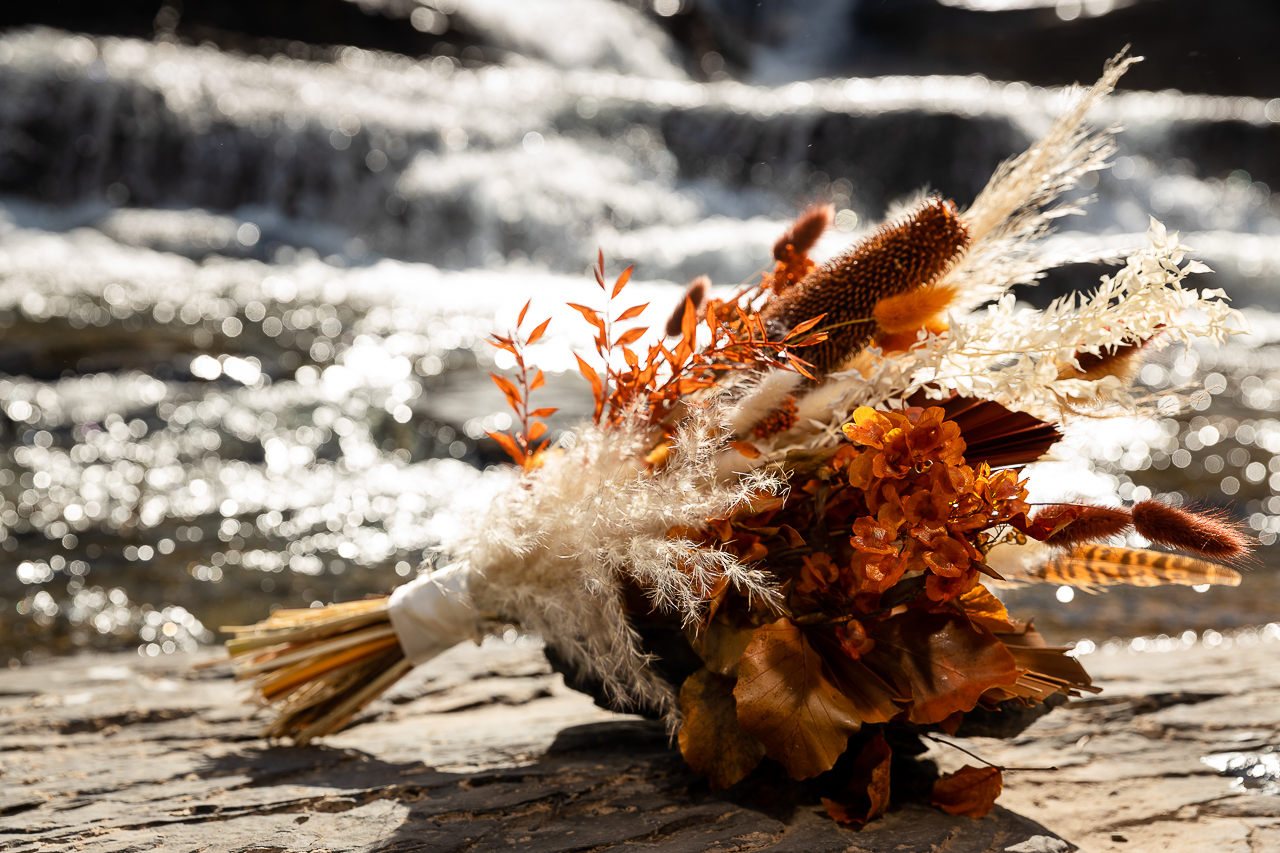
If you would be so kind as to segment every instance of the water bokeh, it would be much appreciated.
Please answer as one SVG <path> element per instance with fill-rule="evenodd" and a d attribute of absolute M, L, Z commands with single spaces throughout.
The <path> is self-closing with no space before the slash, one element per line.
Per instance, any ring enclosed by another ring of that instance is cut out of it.
<path fill-rule="evenodd" d="M 612 269 L 638 265 L 632 298 L 653 303 L 642 322 L 659 322 L 695 273 L 729 286 L 757 272 L 789 216 L 810 199 L 832 200 L 840 212 L 820 251 L 835 252 L 882 216 L 886 204 L 925 184 L 968 202 L 1000 159 L 1020 149 L 1062 104 L 1065 92 L 971 75 L 826 79 L 770 85 L 724 79 L 698 81 L 651 57 L 660 37 L 638 25 L 646 40 L 618 69 L 539 54 L 401 56 L 347 46 L 317 57 L 261 56 L 199 45 L 28 29 L 0 35 L 0 396 L 0 660 L 15 666 L 82 649 L 131 649 L 153 657 L 216 641 L 218 625 L 251 623 L 280 606 L 310 606 L 386 591 L 434 559 L 439 541 L 511 477 L 486 430 L 509 428 L 512 419 L 485 373 L 509 367 L 485 339 L 510 327 L 526 298 L 553 327 L 529 355 L 550 377 L 539 404 L 561 406 L 552 426 L 561 431 L 588 412 L 589 391 L 575 373 L 572 352 L 589 348 L 589 327 L 562 303 L 597 299 L 586 268 L 602 248 Z M 1280 501 L 1280 323 L 1271 294 L 1280 280 L 1280 208 L 1265 159 L 1280 100 L 1161 92 L 1122 93 L 1099 119 L 1129 125 L 1116 165 L 1080 189 L 1098 200 L 1053 241 L 1090 250 L 1138 246 L 1153 212 L 1219 271 L 1197 286 L 1223 287 L 1247 310 L 1255 332 L 1220 349 L 1171 347 L 1153 354 L 1140 373 L 1141 390 L 1163 400 L 1161 416 L 1078 425 L 1056 459 L 1032 470 L 1039 496 L 1135 500 L 1154 494 L 1229 511 L 1260 541 L 1255 566 L 1239 589 L 1159 588 L 1067 596 L 1054 587 L 1021 587 L 1003 595 L 1057 641 L 1205 637 L 1275 622 Z M 1035 302 L 1097 280 L 1100 268 L 1078 265 L 1021 295 Z"/>

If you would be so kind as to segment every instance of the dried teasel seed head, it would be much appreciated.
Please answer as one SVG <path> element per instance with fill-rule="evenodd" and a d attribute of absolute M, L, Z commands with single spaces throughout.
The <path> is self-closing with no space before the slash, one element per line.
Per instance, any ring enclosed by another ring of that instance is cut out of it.
<path fill-rule="evenodd" d="M 935 198 L 926 200 L 910 213 L 879 228 L 846 253 L 814 269 L 799 284 L 768 304 L 763 313 L 772 330 L 784 332 L 804 321 L 826 313 L 827 317 L 819 326 L 830 333 L 826 341 L 806 348 L 803 355 L 821 374 L 833 371 L 878 331 L 873 312 L 879 301 L 929 284 L 949 267 L 954 257 L 969 244 L 967 228 L 951 202 Z"/>
<path fill-rule="evenodd" d="M 706 298 L 711 282 L 708 276 L 702 275 L 691 281 L 686 290 L 683 298 L 679 301 L 668 320 L 665 329 L 666 336 L 673 337 L 681 335 L 683 319 L 687 302 L 692 302 L 695 312 L 700 310 Z"/>
<path fill-rule="evenodd" d="M 796 424 L 798 409 L 796 398 L 792 395 L 787 395 L 782 399 L 777 408 L 760 420 L 751 432 L 756 439 L 765 440 L 790 429 Z"/>
<path fill-rule="evenodd" d="M 1249 541 L 1236 526 L 1225 520 L 1221 514 L 1210 512 L 1193 512 L 1152 500 L 1137 502 L 1131 510 L 1136 531 L 1153 542 L 1215 558 L 1226 559 L 1242 557 L 1249 552 Z"/>
<path fill-rule="evenodd" d="M 1053 523 L 1053 515 L 1082 510 L 1080 515 L 1044 540 L 1047 544 L 1063 547 L 1098 541 L 1122 534 L 1134 524 L 1130 512 L 1124 509 L 1094 506 L 1063 505 L 1043 508 L 1035 517 L 1035 521 Z"/>
<path fill-rule="evenodd" d="M 810 206 L 792 224 L 773 246 L 773 257 L 778 261 L 786 262 L 788 254 L 788 246 L 796 253 L 807 254 L 834 220 L 835 209 L 833 204 L 824 204 Z"/>

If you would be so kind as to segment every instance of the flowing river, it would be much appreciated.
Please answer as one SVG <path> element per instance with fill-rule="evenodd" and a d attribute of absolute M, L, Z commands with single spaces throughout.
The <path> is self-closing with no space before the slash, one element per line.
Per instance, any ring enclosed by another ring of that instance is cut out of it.
<path fill-rule="evenodd" d="M 573 350 L 589 346 L 588 326 L 564 302 L 597 300 L 588 270 L 599 247 L 612 271 L 636 264 L 632 299 L 654 303 L 641 322 L 660 323 L 696 273 L 728 286 L 758 273 L 784 223 L 810 200 L 832 201 L 840 212 L 820 251 L 840 251 L 897 199 L 924 185 L 969 203 L 999 160 L 1022 149 L 1062 104 L 1062 91 L 972 76 L 821 79 L 773 86 L 689 79 L 657 26 L 617 5 L 619 26 L 594 42 L 609 62 L 533 47 L 494 58 L 446 51 L 419 59 L 346 47 L 324 59 L 245 55 L 212 47 L 24 28 L 0 35 L 0 452 L 0 660 L 15 666 L 72 650 L 133 648 L 152 657 L 216 641 L 215 627 L 260 619 L 274 606 L 304 606 L 384 591 L 412 574 L 443 536 L 507 481 L 501 452 L 484 434 L 512 422 L 486 371 L 507 367 L 485 338 L 512 325 L 522 303 L 554 323 L 530 355 L 550 378 L 538 404 L 562 407 L 552 426 L 561 430 L 588 412 L 589 392 L 574 369 Z M 1197 284 L 1227 289 L 1254 329 L 1223 348 L 1164 349 L 1142 369 L 1140 385 L 1157 395 L 1200 382 L 1183 415 L 1080 426 L 1055 462 L 1043 464 L 1032 480 L 1061 494 L 1138 499 L 1154 492 L 1230 510 L 1261 543 L 1240 589 L 1163 588 L 1069 595 L 1053 587 L 1012 590 L 1005 595 L 1057 642 L 1147 637 L 1141 644 L 1220 643 L 1276 620 L 1280 466 L 1280 201 L 1274 152 L 1280 100 L 1157 92 L 1120 93 L 1098 120 L 1126 124 L 1115 165 L 1081 190 L 1098 198 L 1052 239 L 1089 247 L 1138 247 L 1153 213 L 1218 271 Z M 1065 268 L 1022 296 L 1036 303 L 1096 281 L 1099 267 Z"/>

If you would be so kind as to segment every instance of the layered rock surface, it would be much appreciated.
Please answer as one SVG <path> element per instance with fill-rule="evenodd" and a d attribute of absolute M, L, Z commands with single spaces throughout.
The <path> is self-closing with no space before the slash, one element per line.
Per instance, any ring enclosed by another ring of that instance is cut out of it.
<path fill-rule="evenodd" d="M 192 674 L 193 657 L 81 656 L 3 674 L 0 685 L 0 850 L 339 851 L 577 851 L 614 849 L 820 851 L 1066 851 L 1264 851 L 1280 841 L 1280 799 L 1268 793 L 1266 772 L 1249 777 L 1247 789 L 1200 759 L 1231 753 L 1254 757 L 1265 772 L 1280 715 L 1280 676 L 1271 665 L 1275 643 L 1152 654 L 1091 655 L 1087 661 L 1107 692 L 1052 713 L 1014 741 L 968 740 L 965 748 L 1015 769 L 1008 772 L 1001 806 L 983 820 L 953 818 L 918 803 L 902 803 L 861 833 L 831 823 L 805 789 L 763 772 L 728 792 L 714 793 L 687 768 L 659 725 L 600 710 L 550 672 L 538 647 L 496 643 L 458 648 L 417 671 L 365 714 L 360 725 L 305 749 L 267 743 L 256 736 L 263 719 L 246 703 L 247 689 L 212 671 Z M 973 760 L 937 745 L 928 755 L 945 767 Z"/>

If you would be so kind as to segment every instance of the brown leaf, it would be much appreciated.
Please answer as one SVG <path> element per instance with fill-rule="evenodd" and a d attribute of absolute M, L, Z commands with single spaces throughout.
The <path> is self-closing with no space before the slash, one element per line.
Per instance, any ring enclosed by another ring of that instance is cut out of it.
<path fill-rule="evenodd" d="M 742 729 L 760 739 L 764 744 L 768 755 L 783 764 L 793 779 L 810 778 L 830 769 L 847 747 L 847 738 L 861 727 L 862 721 L 853 705 L 834 685 L 820 655 L 810 644 L 798 626 L 786 618 L 757 628 L 739 664 L 739 677 L 734 692 L 738 704 L 737 717 Z"/>
<path fill-rule="evenodd" d="M 933 786 L 931 797 L 932 804 L 953 815 L 981 818 L 991 811 L 1002 790 L 1002 775 L 1000 769 L 993 767 L 975 767 L 966 765 L 957 772 L 940 777 Z"/>
<path fill-rule="evenodd" d="M 862 660 L 853 660 L 841 648 L 835 635 L 825 632 L 814 632 L 813 637 L 814 645 L 822 654 L 831 672 L 835 684 L 854 707 L 859 717 L 866 723 L 884 723 L 898 715 L 911 699 L 910 687 L 900 668 L 893 666 L 883 666 L 879 672 Z"/>
<path fill-rule="evenodd" d="M 640 316 L 650 303 L 645 303 L 639 305 L 633 306 L 627 309 L 618 316 L 617 321 L 619 322 L 631 319 Z"/>
<path fill-rule="evenodd" d="M 736 677 L 741 656 L 752 640 L 753 628 L 736 628 L 718 619 L 712 619 L 698 631 L 687 629 L 686 634 L 692 647 L 710 670 L 725 676 Z"/>
<path fill-rule="evenodd" d="M 534 343 L 542 337 L 552 319 L 548 318 L 531 332 L 526 341 L 526 345 L 530 345 Z"/>
<path fill-rule="evenodd" d="M 738 724 L 733 680 L 703 668 L 685 680 L 680 692 L 683 721 L 678 737 L 681 752 L 690 767 L 707 778 L 713 790 L 725 789 L 742 780 L 757 766 L 765 754 L 765 747 L 759 740 L 743 731 Z"/>
<path fill-rule="evenodd" d="M 977 584 L 956 599 L 972 622 L 994 633 L 1013 630 L 1015 626 L 1004 605 L 981 584 Z"/>
<path fill-rule="evenodd" d="M 985 691 L 992 687 L 1013 684 L 1017 678 L 1017 670 L 1012 654 L 990 633 L 973 626 L 966 617 L 956 613 L 933 613 L 917 609 L 909 609 L 880 623 L 870 634 L 876 645 L 866 661 L 874 666 L 877 658 L 888 657 L 901 667 L 911 687 L 912 701 L 907 717 L 911 722 L 923 724 L 938 723 L 956 711 L 971 711 Z"/>
<path fill-rule="evenodd" d="M 839 800 L 822 798 L 822 802 L 829 816 L 840 823 L 862 825 L 884 814 L 889 804 L 890 788 L 890 773 L 892 753 L 882 733 L 878 734 L 864 746 L 855 763 L 852 777 L 843 795 Z"/>
<path fill-rule="evenodd" d="M 758 458 L 761 454 L 760 450 L 750 443 L 738 441 L 729 442 L 729 447 L 735 450 L 748 459 Z"/>

